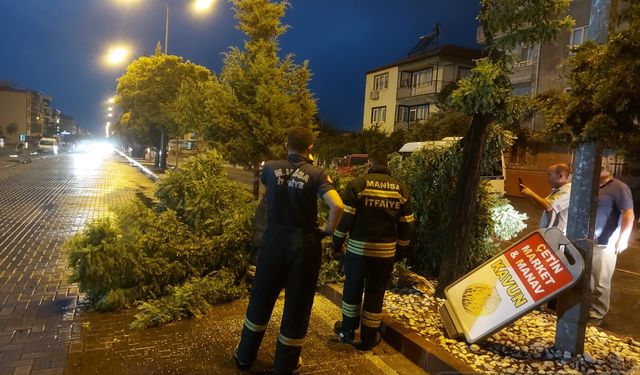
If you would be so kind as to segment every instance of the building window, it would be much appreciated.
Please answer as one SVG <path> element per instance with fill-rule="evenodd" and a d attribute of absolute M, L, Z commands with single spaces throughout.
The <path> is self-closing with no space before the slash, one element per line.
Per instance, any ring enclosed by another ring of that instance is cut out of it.
<path fill-rule="evenodd" d="M 524 62 L 533 60 L 533 46 L 529 45 L 522 45 L 520 46 L 519 57 L 521 62 Z"/>
<path fill-rule="evenodd" d="M 409 112 L 409 107 L 400 105 L 397 108 L 396 122 L 408 122 Z"/>
<path fill-rule="evenodd" d="M 423 70 L 413 73 L 412 80 L 412 86 L 414 87 L 418 87 L 422 86 L 429 85 L 432 83 L 432 75 L 433 71 L 432 67 L 427 69 Z"/>
<path fill-rule="evenodd" d="M 463 79 L 469 76 L 470 76 L 471 68 L 465 67 L 458 67 L 458 79 Z"/>
<path fill-rule="evenodd" d="M 372 108 L 371 122 L 374 123 L 384 123 L 386 119 L 386 107 L 374 107 L 376 108 Z"/>
<path fill-rule="evenodd" d="M 401 72 L 400 79 L 400 87 L 410 87 L 412 78 L 412 72 Z"/>
<path fill-rule="evenodd" d="M 388 87 L 388 73 L 377 75 L 374 78 L 374 82 L 373 89 L 378 91 L 382 90 L 386 90 Z"/>
<path fill-rule="evenodd" d="M 576 47 L 581 45 L 587 40 L 588 32 L 588 25 L 586 26 L 578 27 L 574 29 L 573 30 L 571 36 L 570 43 L 571 47 Z"/>
<path fill-rule="evenodd" d="M 429 105 L 428 104 L 424 104 L 424 105 L 413 106 L 409 108 L 408 118 L 409 122 L 419 121 L 426 120 L 428 117 L 429 109 Z"/>

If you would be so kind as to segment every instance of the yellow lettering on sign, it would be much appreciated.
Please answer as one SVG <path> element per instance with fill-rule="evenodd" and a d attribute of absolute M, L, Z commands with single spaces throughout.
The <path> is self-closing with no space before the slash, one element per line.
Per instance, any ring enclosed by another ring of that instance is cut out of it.
<path fill-rule="evenodd" d="M 523 305 L 528 302 L 526 298 L 517 284 L 509 271 L 502 260 L 499 260 L 491 264 L 491 269 L 492 267 L 494 273 L 498 278 L 501 283 L 506 289 L 507 293 L 511 298 L 511 300 L 515 307 L 517 308 Z"/>

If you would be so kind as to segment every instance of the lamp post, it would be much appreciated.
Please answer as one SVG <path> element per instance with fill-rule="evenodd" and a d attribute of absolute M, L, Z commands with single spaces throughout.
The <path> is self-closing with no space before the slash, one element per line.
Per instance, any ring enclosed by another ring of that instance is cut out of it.
<path fill-rule="evenodd" d="M 165 140 L 166 136 L 164 126 L 161 130 L 160 149 L 160 153 L 156 155 L 155 165 L 162 169 L 166 169 L 166 149 Z M 191 0 L 191 9 L 194 14 L 203 14 L 212 7 L 216 0 Z M 168 42 L 170 18 L 170 7 L 168 2 L 165 2 L 165 27 L 164 50 L 164 54 L 168 56 Z M 115 0 L 129 5 L 139 2 L 136 0 Z M 177 163 L 177 153 L 176 155 L 176 165 Z"/>
<path fill-rule="evenodd" d="M 155 164 L 159 166 L 162 169 L 166 169 L 167 159 L 167 152 L 165 142 L 165 129 L 161 129 L 160 154 Z M 214 4 L 214 0 L 194 0 L 192 3 L 192 11 L 196 14 L 201 14 L 205 12 Z M 169 30 L 170 8 L 168 2 L 165 5 L 165 31 L 164 54 L 168 56 L 168 42 Z M 179 143 L 180 135 L 176 135 L 176 146 L 175 156 L 176 158 L 175 165 L 177 168 L 179 155 Z"/>

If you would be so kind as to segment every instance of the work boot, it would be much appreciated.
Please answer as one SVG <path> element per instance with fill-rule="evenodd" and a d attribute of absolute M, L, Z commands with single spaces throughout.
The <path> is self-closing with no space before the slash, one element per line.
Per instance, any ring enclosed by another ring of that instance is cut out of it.
<path fill-rule="evenodd" d="M 354 348 L 355 348 L 360 351 L 367 351 L 371 350 L 380 343 L 382 339 L 381 335 L 377 332 L 376 338 L 372 341 L 374 342 L 366 342 L 366 343 L 361 341 L 353 343 Z"/>
<path fill-rule="evenodd" d="M 347 330 L 342 328 L 342 321 L 336 321 L 334 325 L 334 331 L 337 335 L 340 342 L 345 343 L 351 344 L 353 343 L 355 334 L 354 335 L 354 330 Z"/>
<path fill-rule="evenodd" d="M 252 363 L 245 363 L 239 360 L 238 357 L 237 353 L 238 349 L 238 346 L 235 347 L 233 357 L 237 368 L 242 371 L 246 371 L 250 369 L 252 367 Z"/>

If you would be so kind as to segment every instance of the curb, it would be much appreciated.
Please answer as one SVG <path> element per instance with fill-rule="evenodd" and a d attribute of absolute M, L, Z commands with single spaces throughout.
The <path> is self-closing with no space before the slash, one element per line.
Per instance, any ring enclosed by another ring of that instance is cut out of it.
<path fill-rule="evenodd" d="M 438 373 L 461 374 L 477 373 L 477 371 L 456 358 L 436 344 L 426 340 L 410 329 L 405 327 L 397 321 L 383 313 L 381 332 L 384 340 L 396 350 L 418 366 L 429 373 L 438 374 Z M 340 308 L 342 302 L 342 290 L 336 285 L 330 285 L 326 284 L 321 288 L 320 293 Z"/>

